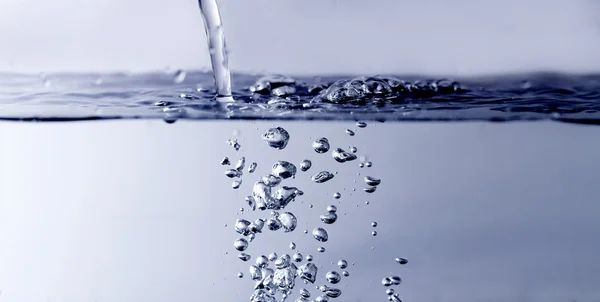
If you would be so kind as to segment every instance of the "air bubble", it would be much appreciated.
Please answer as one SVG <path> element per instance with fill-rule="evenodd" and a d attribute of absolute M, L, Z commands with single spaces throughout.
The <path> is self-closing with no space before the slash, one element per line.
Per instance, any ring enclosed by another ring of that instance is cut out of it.
<path fill-rule="evenodd" d="M 328 240 L 328 235 L 325 229 L 321 228 L 315 228 L 312 233 L 313 237 L 318 241 L 323 242 L 327 242 Z"/>
<path fill-rule="evenodd" d="M 300 164 L 301 171 L 305 172 L 308 171 L 311 167 L 312 166 L 312 162 L 309 160 L 305 160 L 300 163 Z"/>
<path fill-rule="evenodd" d="M 388 277 L 384 278 L 383 278 L 381 282 L 382 284 L 383 285 L 387 287 L 391 286 L 393 283 L 392 279 Z"/>
<path fill-rule="evenodd" d="M 290 137 L 288 132 L 284 128 L 279 127 L 269 129 L 262 135 L 262 139 L 266 141 L 269 146 L 280 150 L 285 148 L 287 145 Z"/>
<path fill-rule="evenodd" d="M 249 269 L 250 275 L 251 280 L 257 281 L 262 279 L 262 272 L 260 268 L 262 266 L 252 265 L 251 265 Z M 266 267 L 265 265 L 264 267 Z"/>
<path fill-rule="evenodd" d="M 290 265 L 291 257 L 291 256 L 287 254 L 283 254 L 275 261 L 275 265 L 277 269 L 281 269 L 286 268 Z"/>
<path fill-rule="evenodd" d="M 381 182 L 381 180 L 370 176 L 366 176 L 364 179 L 365 183 L 370 186 L 378 186 Z"/>
<path fill-rule="evenodd" d="M 294 231 L 297 225 L 297 219 L 294 214 L 293 214 L 289 212 L 282 213 L 284 214 L 279 215 L 278 219 L 281 224 L 281 226 L 283 226 L 285 233 Z"/>
<path fill-rule="evenodd" d="M 398 257 L 399 258 L 395 258 L 395 261 L 400 264 L 403 265 L 407 263 L 408 261 L 408 260 L 404 258 Z"/>
<path fill-rule="evenodd" d="M 244 236 L 246 236 L 250 234 L 250 228 L 249 230 L 250 222 L 244 219 L 237 219 L 234 226 L 235 231 L 240 234 Z"/>
<path fill-rule="evenodd" d="M 394 293 L 394 289 L 390 288 L 389 287 L 386 291 L 386 294 L 389 295 L 393 295 Z"/>
<path fill-rule="evenodd" d="M 341 197 L 341 193 L 337 192 L 333 194 L 333 197 L 336 199 L 340 199 Z"/>
<path fill-rule="evenodd" d="M 372 162 L 368 161 L 370 162 L 366 162 L 366 167 L 371 167 L 372 166 Z"/>
<path fill-rule="evenodd" d="M 277 253 L 273 252 L 274 253 L 270 253 L 268 256 L 268 260 L 273 261 L 275 261 L 278 257 Z"/>
<path fill-rule="evenodd" d="M 245 157 L 241 157 L 236 164 L 235 169 L 241 172 L 242 172 L 242 171 L 245 166 Z"/>
<path fill-rule="evenodd" d="M 371 223 L 372 228 L 373 227 L 377 227 L 378 223 L 374 221 Z"/>
<path fill-rule="evenodd" d="M 174 83 L 180 84 L 180 83 L 184 82 L 185 78 L 186 78 L 187 74 L 184 70 L 178 70 L 174 73 L 173 78 Z"/>
<path fill-rule="evenodd" d="M 335 175 L 330 172 L 326 171 L 322 171 L 316 174 L 311 177 L 312 181 L 316 183 L 323 183 L 332 179 L 334 176 Z"/>
<path fill-rule="evenodd" d="M 339 283 L 341 281 L 341 277 L 340 274 L 335 271 L 331 271 L 326 274 L 326 278 L 330 283 L 335 284 Z"/>
<path fill-rule="evenodd" d="M 231 140 L 227 140 L 227 143 L 231 146 L 238 152 L 241 147 L 241 146 L 237 141 L 236 139 L 229 139 Z"/>
<path fill-rule="evenodd" d="M 338 265 L 340 269 L 344 269 L 347 268 L 348 264 L 347 261 L 342 259 L 343 260 L 339 260 L 338 263 Z"/>
<path fill-rule="evenodd" d="M 228 157 L 224 157 L 220 163 L 222 165 L 230 165 L 230 161 Z"/>
<path fill-rule="evenodd" d="M 307 255 L 306 258 L 306 260 L 310 262 L 311 261 L 313 260 L 313 256 L 311 255 Z"/>
<path fill-rule="evenodd" d="M 329 205 L 326 210 L 328 211 L 326 212 L 333 213 L 337 212 L 337 207 L 334 205 Z"/>
<path fill-rule="evenodd" d="M 272 171 L 272 175 L 286 179 L 295 176 L 296 172 L 296 168 L 293 164 L 286 161 L 277 161 L 273 166 Z"/>
<path fill-rule="evenodd" d="M 318 252 L 323 253 L 327 250 L 323 247 L 318 247 L 317 250 Z"/>
<path fill-rule="evenodd" d="M 355 132 L 349 129 L 346 129 L 346 134 L 348 134 L 350 136 L 354 136 L 355 134 Z"/>
<path fill-rule="evenodd" d="M 239 259 L 243 261 L 247 261 L 251 259 L 251 255 L 244 253 L 240 253 L 238 256 Z"/>
<path fill-rule="evenodd" d="M 343 276 L 348 277 L 350 275 L 348 271 L 343 271 L 342 274 Z"/>
<path fill-rule="evenodd" d="M 303 255 L 301 253 L 297 252 L 293 255 L 293 260 L 296 262 L 302 262 L 303 258 Z"/>
<path fill-rule="evenodd" d="M 300 291 L 300 295 L 304 298 L 309 298 L 310 296 L 310 292 L 304 288 L 303 287 Z"/>
<path fill-rule="evenodd" d="M 371 193 L 375 192 L 377 187 L 370 187 L 362 189 L 367 193 Z"/>
<path fill-rule="evenodd" d="M 320 215 L 320 218 L 323 223 L 328 224 L 332 224 L 336 221 L 338 217 L 337 214 L 333 213 L 327 213 L 329 214 Z"/>
<path fill-rule="evenodd" d="M 235 169 L 230 169 L 225 171 L 225 175 L 230 178 L 241 177 L 243 173 Z"/>
<path fill-rule="evenodd" d="M 318 296 L 315 300 L 315 302 L 329 302 L 329 298 L 326 296 Z"/>
<path fill-rule="evenodd" d="M 240 272 L 237 274 L 238 278 L 243 278 L 244 274 L 241 272 Z"/>
<path fill-rule="evenodd" d="M 361 128 L 365 128 L 367 125 L 367 123 L 363 121 L 358 121 L 356 124 L 357 127 Z"/>
<path fill-rule="evenodd" d="M 240 180 L 234 180 L 232 183 L 232 188 L 235 189 L 239 189 L 242 183 L 242 182 L 241 178 Z"/>
<path fill-rule="evenodd" d="M 248 245 L 248 241 L 242 238 L 240 238 L 234 241 L 234 248 L 239 251 L 243 251 L 247 249 Z"/>
<path fill-rule="evenodd" d="M 253 162 L 253 164 L 252 162 L 248 168 L 248 173 L 254 173 L 257 167 L 257 163 L 255 162 Z"/>
<path fill-rule="evenodd" d="M 377 236 L 377 231 L 373 231 L 372 234 L 372 236 Z"/>
<path fill-rule="evenodd" d="M 357 152 L 357 148 L 353 146 L 354 147 L 351 147 L 349 148 L 350 152 L 355 153 Z"/>
<path fill-rule="evenodd" d="M 402 280 L 399 276 L 392 276 L 391 279 L 394 285 L 398 285 L 401 284 Z"/>
<path fill-rule="evenodd" d="M 327 139 L 327 138 L 322 137 L 313 142 L 312 146 L 315 151 L 320 154 L 325 153 L 330 150 L 330 145 Z"/>
<path fill-rule="evenodd" d="M 311 283 L 311 284 L 315 282 L 318 270 L 317 266 L 311 262 L 310 262 L 303 265 L 298 268 L 298 275 L 299 275 L 301 279 L 305 280 Z"/>
<path fill-rule="evenodd" d="M 343 163 L 348 161 L 352 161 L 358 158 L 357 157 L 355 154 L 349 153 L 340 148 L 336 148 L 332 153 L 333 158 L 338 162 Z"/>

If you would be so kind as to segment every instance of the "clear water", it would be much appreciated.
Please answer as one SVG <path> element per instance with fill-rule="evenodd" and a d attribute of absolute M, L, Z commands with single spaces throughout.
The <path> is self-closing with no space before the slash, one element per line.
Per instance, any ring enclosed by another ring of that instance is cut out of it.
<path fill-rule="evenodd" d="M 0 293 L 6 301 L 238 301 L 242 299 L 253 302 L 303 301 L 597 301 L 600 268 L 596 260 L 600 244 L 595 238 L 600 210 L 597 202 L 600 161 L 594 160 L 600 149 L 596 128 L 580 124 L 598 124 L 599 75 L 536 74 L 481 78 L 437 79 L 415 76 L 352 76 L 306 77 L 235 75 L 237 86 L 232 90 L 223 27 L 216 0 L 198 0 L 207 34 L 213 70 L 212 74 L 182 71 L 148 74 L 84 74 L 0 75 L 0 118 L 9 121 L 71 121 L 122 119 L 97 123 L 5 123 L 0 130 Z M 395 123 L 399 121 L 426 121 L 430 123 Z"/>

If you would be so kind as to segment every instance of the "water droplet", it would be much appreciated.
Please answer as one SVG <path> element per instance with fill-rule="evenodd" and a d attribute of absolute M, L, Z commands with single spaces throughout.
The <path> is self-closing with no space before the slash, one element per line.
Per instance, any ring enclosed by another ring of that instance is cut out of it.
<path fill-rule="evenodd" d="M 398 285 L 401 284 L 402 280 L 399 276 L 392 276 L 391 279 L 394 285 Z"/>
<path fill-rule="evenodd" d="M 366 176 L 364 179 L 365 183 L 370 186 L 378 186 L 381 182 L 381 180 L 370 176 Z"/>
<path fill-rule="evenodd" d="M 287 145 L 290 137 L 288 132 L 284 128 L 279 127 L 269 129 L 262 135 L 262 139 L 266 141 L 269 146 L 280 150 L 285 148 Z"/>
<path fill-rule="evenodd" d="M 394 293 L 394 289 L 390 288 L 389 287 L 386 291 L 386 294 L 389 295 L 393 295 Z"/>
<path fill-rule="evenodd" d="M 242 238 L 240 238 L 234 241 L 234 248 L 239 251 L 243 251 L 247 249 L 248 245 L 248 241 Z"/>
<path fill-rule="evenodd" d="M 340 148 L 336 148 L 332 153 L 333 158 L 338 162 L 343 163 L 347 161 L 352 161 L 357 159 L 357 157 L 355 154 L 349 153 Z"/>
<path fill-rule="evenodd" d="M 220 163 L 222 165 L 230 165 L 230 161 L 228 157 L 224 157 Z"/>
<path fill-rule="evenodd" d="M 305 298 L 309 298 L 310 296 L 310 292 L 304 288 L 300 289 L 300 295 Z"/>
<path fill-rule="evenodd" d="M 318 247 L 317 250 L 318 252 L 323 253 L 327 250 L 323 247 Z"/>
<path fill-rule="evenodd" d="M 174 83 L 180 84 L 180 83 L 184 82 L 185 78 L 186 78 L 187 74 L 184 70 L 177 70 L 173 75 L 173 79 Z"/>
<path fill-rule="evenodd" d="M 234 227 L 235 231 L 240 234 L 244 236 L 248 236 L 251 232 L 249 228 L 250 224 L 250 222 L 244 219 L 237 219 L 235 224 Z"/>
<path fill-rule="evenodd" d="M 256 259 L 256 265 L 261 268 L 266 268 L 268 265 L 269 260 L 266 256 L 262 255 Z"/>
<path fill-rule="evenodd" d="M 312 162 L 309 160 L 305 160 L 300 163 L 300 167 L 303 172 L 308 171 L 311 167 L 312 166 Z"/>
<path fill-rule="evenodd" d="M 372 231 L 372 236 L 377 236 L 377 231 Z"/>
<path fill-rule="evenodd" d="M 395 261 L 400 264 L 403 265 L 409 262 L 408 261 L 407 259 L 398 257 L 399 258 L 395 258 Z"/>
<path fill-rule="evenodd" d="M 288 267 L 290 265 L 291 257 L 291 256 L 287 254 L 282 254 L 275 262 L 275 264 L 276 268 L 281 269 Z"/>
<path fill-rule="evenodd" d="M 327 212 L 332 213 L 333 213 L 337 212 L 337 207 L 334 205 L 329 205 L 327 208 Z"/>
<path fill-rule="evenodd" d="M 371 167 L 372 166 L 372 162 L 368 161 L 370 162 L 366 162 L 366 167 Z"/>
<path fill-rule="evenodd" d="M 372 228 L 373 227 L 377 227 L 378 223 L 374 221 L 371 223 Z"/>
<path fill-rule="evenodd" d="M 327 139 L 327 138 L 322 137 L 313 142 L 312 146 L 315 151 L 320 154 L 328 152 L 330 148 L 330 145 Z"/>
<path fill-rule="evenodd" d="M 289 212 L 282 213 L 284 214 L 279 215 L 278 219 L 281 224 L 281 226 L 283 226 L 285 233 L 294 231 L 297 225 L 297 218 L 293 214 Z"/>
<path fill-rule="evenodd" d="M 371 193 L 375 192 L 377 187 L 369 187 L 362 189 L 367 193 Z"/>
<path fill-rule="evenodd" d="M 253 164 L 252 162 L 248 168 L 248 173 L 254 173 L 257 167 L 257 163 L 255 162 L 253 162 Z"/>
<path fill-rule="evenodd" d="M 240 185 L 241 187 L 242 181 L 241 179 L 238 180 L 234 180 L 232 183 L 232 188 L 235 189 L 239 189 Z"/>
<path fill-rule="evenodd" d="M 337 192 L 333 194 L 333 197 L 336 199 L 340 199 L 341 197 L 341 193 Z"/>
<path fill-rule="evenodd" d="M 249 269 L 250 275 L 251 280 L 261 280 L 262 278 L 262 273 L 260 268 L 259 268 L 260 266 L 255 265 L 251 265 Z M 265 265 L 264 267 L 266 267 Z"/>
<path fill-rule="evenodd" d="M 336 221 L 338 217 L 337 214 L 333 213 L 327 213 L 329 214 L 320 215 L 320 218 L 323 223 L 328 224 L 332 224 Z"/>
<path fill-rule="evenodd" d="M 365 128 L 367 125 L 367 123 L 363 121 L 358 121 L 356 124 L 357 127 L 361 128 Z"/>
<path fill-rule="evenodd" d="M 357 152 L 357 148 L 355 147 L 350 147 L 349 149 L 352 153 L 356 153 Z"/>
<path fill-rule="evenodd" d="M 274 252 L 273 252 L 268 255 L 268 259 L 271 261 L 275 261 L 278 257 L 278 254 Z"/>
<path fill-rule="evenodd" d="M 388 277 L 384 278 L 383 278 L 381 282 L 383 285 L 387 287 L 392 285 L 393 283 L 392 279 Z"/>
<path fill-rule="evenodd" d="M 293 164 L 286 161 L 277 161 L 273 166 L 272 171 L 272 175 L 283 178 L 284 179 L 295 176 L 296 172 L 296 168 Z"/>
<path fill-rule="evenodd" d="M 239 171 L 234 169 L 229 169 L 225 171 L 225 175 L 230 178 L 239 177 L 243 176 L 242 175 L 242 172 Z"/>
<path fill-rule="evenodd" d="M 237 141 L 237 139 L 231 139 L 226 141 L 228 142 L 227 143 L 231 146 L 238 152 L 241 147 L 241 146 Z"/>
<path fill-rule="evenodd" d="M 295 250 L 296 248 L 296 244 L 293 242 L 291 242 L 289 246 L 291 248 L 289 249 Z"/>
<path fill-rule="evenodd" d="M 239 259 L 243 261 L 247 261 L 251 259 L 251 255 L 244 253 L 240 253 L 238 256 Z"/>
<path fill-rule="evenodd" d="M 340 269 L 344 269 L 347 268 L 348 264 L 347 261 L 342 259 L 343 260 L 339 260 L 338 263 L 338 265 Z"/>
<path fill-rule="evenodd" d="M 243 276 L 244 276 L 242 272 L 240 272 L 237 274 L 238 278 L 243 278 Z"/>
<path fill-rule="evenodd" d="M 316 174 L 311 177 L 312 181 L 316 183 L 323 183 L 327 181 L 328 181 L 334 177 L 334 174 L 331 173 L 327 171 L 322 171 Z"/>
<path fill-rule="evenodd" d="M 348 271 L 343 271 L 342 274 L 343 276 L 348 277 L 350 275 Z"/>
<path fill-rule="evenodd" d="M 313 236 L 317 241 L 324 242 L 328 241 L 328 235 L 325 229 L 321 228 L 315 228 L 312 233 Z"/>
<path fill-rule="evenodd" d="M 350 136 L 354 136 L 355 134 L 355 132 L 349 129 L 346 129 L 346 133 Z"/>
<path fill-rule="evenodd" d="M 306 260 L 310 262 L 311 261 L 313 260 L 313 256 L 311 255 L 307 255 L 306 258 Z"/>

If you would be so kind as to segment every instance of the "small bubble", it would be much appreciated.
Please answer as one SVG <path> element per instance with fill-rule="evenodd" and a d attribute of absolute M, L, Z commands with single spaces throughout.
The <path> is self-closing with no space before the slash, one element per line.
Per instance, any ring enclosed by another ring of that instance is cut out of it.
<path fill-rule="evenodd" d="M 343 271 L 342 274 L 343 276 L 348 277 L 350 275 L 348 271 Z"/>
<path fill-rule="evenodd" d="M 247 261 L 251 259 L 251 255 L 244 253 L 240 253 L 238 256 L 239 259 L 243 261 Z"/>
<path fill-rule="evenodd" d="M 311 255 L 307 255 L 306 258 L 306 260 L 310 262 L 311 261 L 313 260 L 313 256 Z"/>
<path fill-rule="evenodd" d="M 318 296 L 315 300 L 315 302 L 329 302 L 329 298 L 326 296 Z"/>
<path fill-rule="evenodd" d="M 340 148 L 336 148 L 332 153 L 333 158 L 338 162 L 343 163 L 348 161 L 352 161 L 357 159 L 357 157 L 355 154 L 349 153 Z"/>
<path fill-rule="evenodd" d="M 367 193 L 371 193 L 375 192 L 377 187 L 370 187 L 362 189 Z"/>
<path fill-rule="evenodd" d="M 352 153 L 356 153 L 357 152 L 357 148 L 355 147 L 350 147 L 349 149 Z"/>
<path fill-rule="evenodd" d="M 347 268 L 348 264 L 347 261 L 342 259 L 343 260 L 339 260 L 338 263 L 338 265 L 340 269 L 344 269 Z"/>
<path fill-rule="evenodd" d="M 360 163 L 359 166 L 359 168 L 364 168 L 364 164 L 362 163 Z"/>
<path fill-rule="evenodd" d="M 291 242 L 289 246 L 291 248 L 289 249 L 295 250 L 296 248 L 296 244 L 293 242 Z"/>
<path fill-rule="evenodd" d="M 323 242 L 327 242 L 328 240 L 328 235 L 325 229 L 321 228 L 315 228 L 312 233 L 313 237 L 318 241 Z"/>
<path fill-rule="evenodd" d="M 402 302 L 402 301 L 399 296 L 398 293 L 396 293 L 394 294 L 390 296 L 389 295 L 390 301 L 395 302 Z"/>
<path fill-rule="evenodd" d="M 399 276 L 392 276 L 391 279 L 394 285 L 398 285 L 401 284 L 402 280 Z"/>
<path fill-rule="evenodd" d="M 376 231 L 372 231 L 372 236 L 377 236 L 377 232 Z"/>
<path fill-rule="evenodd" d="M 366 167 L 371 167 L 372 166 L 372 162 L 368 161 L 370 162 L 366 162 Z"/>
<path fill-rule="evenodd" d="M 275 265 L 277 269 L 281 269 L 286 268 L 290 266 L 291 258 L 291 256 L 287 254 L 283 254 L 275 261 Z"/>
<path fill-rule="evenodd" d="M 309 208 L 313 208 L 313 205 L 311 204 L 309 204 Z"/>
<path fill-rule="evenodd" d="M 389 295 L 393 295 L 394 293 L 394 289 L 390 288 L 389 287 L 386 291 L 386 294 Z"/>
<path fill-rule="evenodd" d="M 350 136 L 354 136 L 355 134 L 355 132 L 349 129 L 346 129 L 346 134 L 348 134 Z"/>
<path fill-rule="evenodd" d="M 268 266 L 269 258 L 263 255 L 262 255 L 256 259 L 256 265 L 261 268 L 266 268 Z"/>
<path fill-rule="evenodd" d="M 300 163 L 300 164 L 301 171 L 305 172 L 308 171 L 311 167 L 312 166 L 312 162 L 309 160 L 305 160 Z"/>
<path fill-rule="evenodd" d="M 243 276 L 244 276 L 242 272 L 240 272 L 237 274 L 238 278 L 243 278 Z"/>
<path fill-rule="evenodd" d="M 310 292 L 307 290 L 303 288 L 300 291 L 300 295 L 304 298 L 309 298 L 310 296 Z"/>
<path fill-rule="evenodd" d="M 269 129 L 262 135 L 262 139 L 266 141 L 269 146 L 280 150 L 285 148 L 287 145 L 290 137 L 288 132 L 284 128 L 279 127 Z"/>
<path fill-rule="evenodd" d="M 220 163 L 222 165 L 230 165 L 230 161 L 228 157 L 224 157 Z"/>
<path fill-rule="evenodd" d="M 363 121 L 358 121 L 356 124 L 357 127 L 361 128 L 365 128 L 367 125 L 367 123 Z"/>
<path fill-rule="evenodd" d="M 384 278 L 383 278 L 381 282 L 382 284 L 383 285 L 387 287 L 391 286 L 393 283 L 392 279 L 388 277 Z"/>
<path fill-rule="evenodd" d="M 240 238 L 234 241 L 234 248 L 239 251 L 243 251 L 247 249 L 248 245 L 248 241 L 243 238 Z"/>
<path fill-rule="evenodd" d="M 313 149 L 318 153 L 323 154 L 321 153 L 326 153 L 330 148 L 329 142 L 328 142 L 327 138 L 322 137 L 313 142 L 312 145 Z"/>
<path fill-rule="evenodd" d="M 377 227 L 378 223 L 374 221 L 371 223 L 372 228 L 373 227 Z"/>
<path fill-rule="evenodd" d="M 323 223 L 328 224 L 332 224 L 336 221 L 338 217 L 335 213 L 332 212 L 327 214 L 321 215 L 320 214 L 320 219 Z"/>
<path fill-rule="evenodd" d="M 238 152 L 241 147 L 241 146 L 237 141 L 236 139 L 229 139 L 231 140 L 227 140 L 227 143 L 231 146 Z"/>
<path fill-rule="evenodd" d="M 278 161 L 273 165 L 272 169 L 272 173 L 271 174 L 277 177 L 281 177 L 282 179 L 286 179 L 295 176 L 297 170 L 296 169 L 295 165 L 289 162 L 285 161 Z"/>
<path fill-rule="evenodd" d="M 318 247 L 317 250 L 318 252 L 323 253 L 327 250 L 323 247 Z"/>
<path fill-rule="evenodd" d="M 333 194 L 333 197 L 336 199 L 340 199 L 341 197 L 341 193 L 339 192 L 337 192 Z"/>
<path fill-rule="evenodd" d="M 248 172 L 251 173 L 255 172 L 255 171 L 257 167 L 257 163 L 255 162 L 253 162 L 248 168 Z"/>
<path fill-rule="evenodd" d="M 294 231 L 297 225 L 297 219 L 294 214 L 293 214 L 289 212 L 286 212 L 280 215 L 279 215 L 278 219 L 284 229 L 285 233 Z"/>
<path fill-rule="evenodd" d="M 301 262 L 303 259 L 303 257 L 301 253 L 297 252 L 293 255 L 293 258 L 296 263 L 297 262 Z"/>
<path fill-rule="evenodd" d="M 275 261 L 278 257 L 277 253 L 273 252 L 274 253 L 270 253 L 268 256 L 268 259 L 271 261 Z"/>
<path fill-rule="evenodd" d="M 332 213 L 333 213 L 337 212 L 337 207 L 334 205 L 329 205 L 327 208 L 327 212 Z"/>
<path fill-rule="evenodd" d="M 234 180 L 232 183 L 232 187 L 233 189 L 237 189 L 241 186 L 242 182 L 242 180 L 240 179 L 238 180 Z M 243 209 L 242 210 L 243 212 Z"/>
<path fill-rule="evenodd" d="M 341 277 L 340 274 L 335 271 L 330 271 L 326 273 L 326 279 L 332 284 L 336 284 L 340 282 L 341 281 Z"/>
<path fill-rule="evenodd" d="M 365 201 L 365 204 L 368 205 L 371 203 L 369 201 Z"/>
<path fill-rule="evenodd" d="M 255 265 L 251 265 L 249 269 L 250 275 L 251 280 L 261 280 L 262 278 L 262 273 L 261 268 L 266 268 L 266 264 L 265 266 Z"/>
<path fill-rule="evenodd" d="M 404 258 L 399 257 L 394 259 L 396 260 L 395 261 L 400 264 L 403 265 L 408 263 L 408 260 Z"/>
<path fill-rule="evenodd" d="M 378 186 L 381 182 L 381 180 L 370 176 L 366 176 L 364 179 L 365 183 L 370 186 Z"/>
<path fill-rule="evenodd" d="M 225 171 L 225 175 L 230 178 L 239 177 L 241 177 L 243 173 L 235 169 L 229 169 Z"/>

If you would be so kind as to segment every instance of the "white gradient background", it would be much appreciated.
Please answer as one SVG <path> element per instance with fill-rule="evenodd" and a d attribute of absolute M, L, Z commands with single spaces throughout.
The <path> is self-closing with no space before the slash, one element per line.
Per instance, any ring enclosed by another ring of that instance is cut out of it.
<path fill-rule="evenodd" d="M 221 9 L 231 56 L 231 67 L 237 71 L 300 73 L 381 73 L 473 74 L 541 70 L 584 72 L 600 70 L 600 5 L 594 0 L 463 0 L 458 1 L 428 0 L 421 1 L 391 0 L 362 1 L 352 0 L 221 0 Z M 40 72 L 67 71 L 132 71 L 159 70 L 165 67 L 194 69 L 210 66 L 203 27 L 196 0 L 157 1 L 153 0 L 64 0 L 42 1 L 1 0 L 0 5 L 0 71 Z"/>
<path fill-rule="evenodd" d="M 334 123 L 275 123 L 288 129 L 293 137 L 285 151 L 270 150 L 258 137 L 275 122 L 217 122 L 107 121 L 71 123 L 0 123 L 0 302 L 81 302 L 244 301 L 251 293 L 252 282 L 234 277 L 238 271 L 247 271 L 248 264 L 237 260 L 231 243 L 237 237 L 231 226 L 256 176 L 266 173 L 274 160 L 283 159 L 296 163 L 305 158 L 313 159 L 314 169 L 287 183 L 301 187 L 306 193 L 288 208 L 300 218 L 299 230 L 291 234 L 265 232 L 249 249 L 253 257 L 273 251 L 285 252 L 293 239 L 304 254 L 312 253 L 322 265 L 320 277 L 341 257 L 356 263 L 339 287 L 345 292 L 338 301 L 386 301 L 380 278 L 393 273 L 405 278 L 399 290 L 405 301 L 493 302 L 498 301 L 597 302 L 600 295 L 599 239 L 600 147 L 598 128 L 554 123 L 372 123 L 352 138 L 342 132 L 353 125 Z M 594 1 L 225 1 L 222 9 L 234 70 L 294 73 L 494 73 L 541 69 L 577 72 L 600 71 L 599 4 Z M 0 0 L 0 70 L 15 72 L 152 70 L 170 66 L 174 68 L 201 68 L 209 63 L 196 2 L 192 1 L 102 1 L 78 0 L 32 1 Z M 310 143 L 316 136 L 327 136 L 335 147 L 355 146 L 375 164 L 367 172 L 384 180 L 373 196 L 360 191 L 366 169 L 360 170 L 355 163 L 343 165 L 310 150 Z M 331 237 L 326 254 L 316 255 L 317 242 L 300 232 L 319 225 L 318 219 L 336 190 L 343 192 L 339 221 L 328 228 Z M 255 175 L 245 177 L 241 190 L 233 191 L 218 162 L 226 155 L 235 160 L 240 154 L 260 164 Z M 340 172 L 331 182 L 319 185 L 310 183 L 308 176 L 323 169 Z M 238 156 L 225 142 L 235 129 L 241 130 L 242 150 Z M 399 255 L 411 260 L 403 268 L 392 261 Z M 379 222 L 377 238 L 370 236 L 372 219 Z"/>

